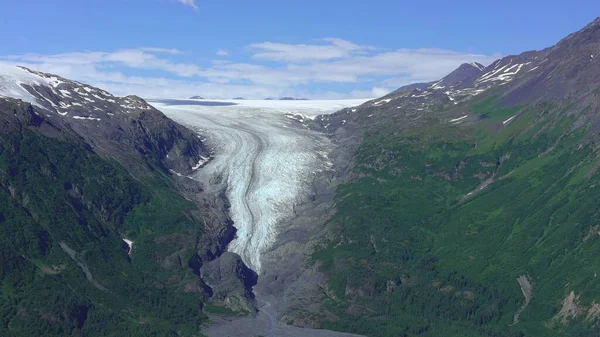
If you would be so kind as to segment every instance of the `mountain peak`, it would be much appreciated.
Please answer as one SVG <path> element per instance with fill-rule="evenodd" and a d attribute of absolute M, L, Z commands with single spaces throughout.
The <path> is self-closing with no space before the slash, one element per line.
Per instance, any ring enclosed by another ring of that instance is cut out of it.
<path fill-rule="evenodd" d="M 467 63 L 460 65 L 462 66 L 466 65 L 474 67 L 480 70 L 482 70 L 486 67 L 481 64 L 477 62 L 473 62 L 466 64 Z"/>
<path fill-rule="evenodd" d="M 469 63 L 464 63 L 440 80 L 432 85 L 431 86 L 432 89 L 440 89 L 457 85 L 463 82 L 474 78 L 481 74 L 481 73 L 485 67 L 479 63 L 475 62 Z"/>

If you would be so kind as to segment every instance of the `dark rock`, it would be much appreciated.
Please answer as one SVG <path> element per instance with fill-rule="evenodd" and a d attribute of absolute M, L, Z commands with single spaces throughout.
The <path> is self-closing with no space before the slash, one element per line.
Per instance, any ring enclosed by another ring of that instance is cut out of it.
<path fill-rule="evenodd" d="M 239 255 L 229 252 L 225 252 L 218 258 L 203 265 L 200 270 L 201 276 L 211 290 L 213 295 L 211 299 L 215 304 L 222 305 L 232 310 L 237 311 L 256 312 L 256 304 L 251 289 L 257 282 L 257 276 L 255 272 L 246 267 Z"/>

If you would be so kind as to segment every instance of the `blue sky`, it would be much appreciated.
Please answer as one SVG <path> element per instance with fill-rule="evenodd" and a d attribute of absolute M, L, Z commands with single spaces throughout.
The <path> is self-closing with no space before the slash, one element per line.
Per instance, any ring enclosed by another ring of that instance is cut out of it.
<path fill-rule="evenodd" d="M 477 61 L 486 64 L 501 56 L 549 46 L 568 34 L 581 28 L 600 14 L 600 1 L 587 0 L 515 1 L 475 1 L 321 0 L 289 1 L 129 0 L 32 0 L 28 1 L 5 1 L 2 6 L 0 61 L 22 64 L 100 86 L 118 94 L 137 94 L 147 97 L 185 97 L 193 94 L 216 98 L 300 96 L 318 98 L 374 97 L 407 83 L 434 80 L 441 77 L 463 62 Z"/>

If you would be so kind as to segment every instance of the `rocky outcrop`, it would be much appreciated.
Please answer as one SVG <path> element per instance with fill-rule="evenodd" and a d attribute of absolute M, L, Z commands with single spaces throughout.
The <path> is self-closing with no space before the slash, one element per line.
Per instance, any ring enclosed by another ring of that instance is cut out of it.
<path fill-rule="evenodd" d="M 225 252 L 216 259 L 204 264 L 200 269 L 200 273 L 207 286 L 211 288 L 212 294 L 211 301 L 216 304 L 224 306 L 234 311 L 243 311 L 253 313 L 257 311 L 253 293 L 250 291 L 257 281 L 257 276 L 255 272 L 246 267 L 239 255 L 229 252 Z"/>
<path fill-rule="evenodd" d="M 531 299 L 533 288 L 529 275 L 521 275 L 516 279 L 519 285 L 522 293 L 525 299 L 525 302 L 515 314 L 513 317 L 513 324 L 517 324 L 519 322 L 519 318 L 521 313 L 528 305 Z"/>

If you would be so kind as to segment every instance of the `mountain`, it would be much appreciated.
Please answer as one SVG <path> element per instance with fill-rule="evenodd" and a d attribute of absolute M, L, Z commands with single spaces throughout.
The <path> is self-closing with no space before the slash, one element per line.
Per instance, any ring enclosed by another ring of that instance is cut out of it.
<path fill-rule="evenodd" d="M 221 257 L 228 243 L 236 235 L 227 211 L 229 204 L 223 192 L 205 193 L 201 184 L 186 177 L 211 159 L 212 153 L 199 135 L 169 119 L 137 96 L 117 97 L 103 90 L 54 75 L 2 64 L 0 68 L 0 235 L 0 272 L 3 291 L 0 295 L 0 336 L 45 336 L 68 335 L 104 336 L 126 334 L 132 336 L 163 335 L 197 335 L 199 327 L 207 321 L 206 311 L 221 310 L 215 304 L 239 311 L 255 311 L 251 291 L 252 274 L 239 259 L 229 253 Z"/>
<path fill-rule="evenodd" d="M 200 96 L 193 96 L 188 99 L 206 99 L 204 97 Z"/>
<path fill-rule="evenodd" d="M 237 97 L 233 98 L 233 100 L 244 100 L 244 98 L 242 97 Z"/>
<path fill-rule="evenodd" d="M 481 73 L 485 67 L 479 63 L 475 62 L 470 63 L 465 63 L 461 65 L 455 70 L 440 80 L 431 82 L 410 84 L 397 89 L 391 94 L 396 94 L 408 91 L 412 91 L 417 89 L 422 90 L 429 88 L 438 89 L 444 89 L 446 86 L 451 87 L 455 86 L 462 82 L 467 81 L 475 77 Z"/>
<path fill-rule="evenodd" d="M 467 82 L 476 78 L 482 73 L 485 67 L 478 63 L 475 62 L 471 63 L 466 63 L 461 65 L 455 70 L 440 80 L 434 83 L 430 87 L 433 89 L 442 89 L 446 87 L 453 87 L 458 86 L 462 83 Z"/>
<path fill-rule="evenodd" d="M 0 96 L 18 98 L 30 103 L 36 107 L 45 111 L 44 118 L 51 120 L 60 120 L 80 136 L 98 152 L 105 153 L 127 166 L 153 164 L 165 169 L 171 169 L 177 172 L 188 173 L 206 158 L 211 156 L 210 151 L 193 132 L 175 123 L 137 96 L 116 97 L 103 90 L 53 75 L 35 71 L 22 67 L 0 65 Z"/>
<path fill-rule="evenodd" d="M 329 156 L 335 170 L 329 178 L 335 193 L 324 228 L 308 237 L 302 247 L 315 247 L 306 258 L 306 268 L 284 279 L 272 277 L 270 288 L 281 282 L 287 285 L 281 296 L 287 302 L 281 319 L 302 326 L 320 327 L 375 336 L 593 336 L 598 334 L 600 291 L 597 281 L 598 227 L 600 191 L 599 159 L 598 155 L 600 102 L 600 18 L 548 48 L 505 57 L 485 67 L 466 63 L 439 81 L 405 88 L 359 106 L 301 122 L 330 136 L 337 149 Z M 289 271 L 290 260 L 275 254 L 270 270 Z M 276 252 L 294 251 L 294 245 L 281 242 Z M 317 287 L 302 287 L 310 280 L 326 280 Z"/>
<path fill-rule="evenodd" d="M 431 86 L 431 85 L 436 82 L 428 82 L 424 83 L 414 83 L 403 86 L 393 91 L 392 93 L 399 93 L 407 91 L 412 91 L 416 89 L 425 89 Z"/>
<path fill-rule="evenodd" d="M 286 100 L 290 101 L 297 100 L 309 100 L 305 98 L 297 98 L 299 99 L 292 97 L 283 97 L 278 100 Z"/>

